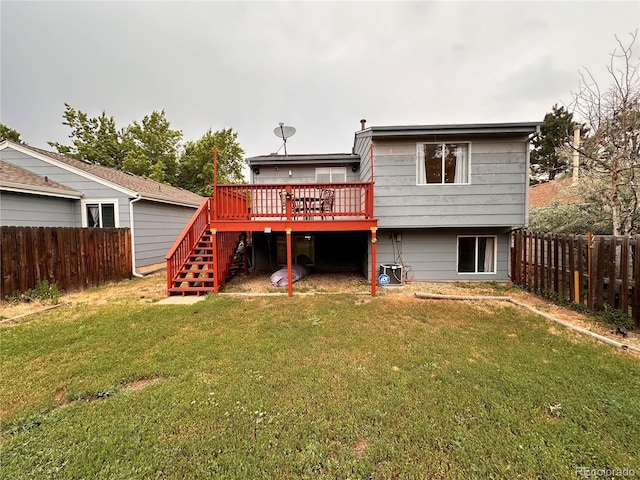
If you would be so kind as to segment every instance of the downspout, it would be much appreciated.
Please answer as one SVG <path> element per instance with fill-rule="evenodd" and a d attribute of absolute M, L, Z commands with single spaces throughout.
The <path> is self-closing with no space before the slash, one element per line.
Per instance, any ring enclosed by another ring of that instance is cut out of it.
<path fill-rule="evenodd" d="M 130 221 L 131 240 L 132 250 L 132 276 L 142 278 L 145 276 L 137 273 L 136 270 L 135 235 L 133 205 L 134 203 L 140 201 L 142 198 L 140 194 L 138 193 L 137 197 L 130 201 L 129 205 Z"/>
<path fill-rule="evenodd" d="M 536 132 L 528 136 L 526 143 L 526 176 L 525 189 L 524 222 L 524 228 L 527 228 L 529 224 L 529 193 L 530 185 L 529 187 L 530 179 L 530 161 L 531 141 L 537 136 L 541 134 L 540 125 L 536 125 Z"/>

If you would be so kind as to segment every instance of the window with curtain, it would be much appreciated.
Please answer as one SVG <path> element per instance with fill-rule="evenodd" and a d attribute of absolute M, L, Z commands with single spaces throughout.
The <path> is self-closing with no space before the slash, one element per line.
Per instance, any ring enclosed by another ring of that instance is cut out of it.
<path fill-rule="evenodd" d="M 458 273 L 496 273 L 496 236 L 460 236 L 458 239 L 458 265 L 457 269 Z"/>
<path fill-rule="evenodd" d="M 470 160 L 468 143 L 424 143 L 417 145 L 418 184 L 460 184 L 469 183 L 469 166 Z"/>
<path fill-rule="evenodd" d="M 115 203 L 105 203 L 99 202 L 97 203 L 85 203 L 86 219 L 86 226 L 92 228 L 112 228 L 116 227 Z"/>

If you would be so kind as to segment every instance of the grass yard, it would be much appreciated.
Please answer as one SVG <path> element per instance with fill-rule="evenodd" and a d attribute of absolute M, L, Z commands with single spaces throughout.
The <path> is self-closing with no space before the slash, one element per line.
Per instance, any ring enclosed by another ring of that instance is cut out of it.
<path fill-rule="evenodd" d="M 476 478 L 577 479 L 576 469 L 630 469 L 640 476 L 640 359 L 565 331 L 556 325 L 505 303 L 426 301 L 404 296 L 370 297 L 352 295 L 253 298 L 212 297 L 191 306 L 145 305 L 130 300 L 95 306 L 81 304 L 50 311 L 27 322 L 1 329 L 2 478 L 32 478 L 194 478 L 376 478 Z"/>

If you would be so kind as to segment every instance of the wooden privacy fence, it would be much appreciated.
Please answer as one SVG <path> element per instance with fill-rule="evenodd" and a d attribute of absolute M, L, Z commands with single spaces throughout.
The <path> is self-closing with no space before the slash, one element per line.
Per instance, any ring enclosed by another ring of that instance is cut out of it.
<path fill-rule="evenodd" d="M 109 281 L 131 278 L 132 260 L 131 234 L 129 228 L 74 228 L 52 227 L 18 227 L 4 226 L 0 228 L 1 250 L 1 299 L 17 291 L 25 291 L 36 286 L 39 281 L 45 280 L 51 283 L 56 283 L 60 290 L 66 291 L 96 286 Z"/>
<path fill-rule="evenodd" d="M 640 235 L 630 236 L 612 236 L 541 234 L 524 231 L 517 231 L 512 234 L 511 243 L 511 276 L 513 283 L 538 293 L 554 292 L 564 300 L 585 304 L 592 310 L 603 310 L 607 307 L 618 309 L 632 317 L 636 328 L 640 328 L 640 243 Z"/>

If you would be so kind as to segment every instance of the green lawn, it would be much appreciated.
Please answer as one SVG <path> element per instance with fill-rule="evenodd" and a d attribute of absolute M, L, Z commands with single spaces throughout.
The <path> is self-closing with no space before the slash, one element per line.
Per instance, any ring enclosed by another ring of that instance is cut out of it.
<path fill-rule="evenodd" d="M 125 301 L 115 305 L 62 307 L 26 323 L 1 329 L 2 478 L 240 478 L 408 478 L 526 478 L 578 478 L 576 468 L 633 469 L 640 476 L 640 360 L 560 329 L 555 325 L 508 304 L 428 301 L 402 297 L 330 296 L 263 298 L 212 297 L 193 306 L 157 306 Z"/>

